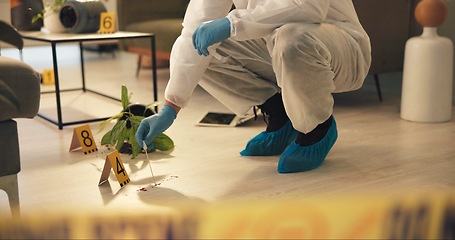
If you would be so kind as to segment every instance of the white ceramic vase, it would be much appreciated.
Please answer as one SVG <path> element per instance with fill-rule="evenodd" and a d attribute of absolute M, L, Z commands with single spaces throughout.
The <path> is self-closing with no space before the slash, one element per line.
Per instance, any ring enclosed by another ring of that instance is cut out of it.
<path fill-rule="evenodd" d="M 401 106 L 401 118 L 409 121 L 433 123 L 449 121 L 452 117 L 452 88 L 453 80 L 452 76 L 453 72 L 453 42 L 448 38 L 437 35 L 437 28 L 424 27 L 422 35 L 409 39 L 406 44 L 405 51 L 405 57 L 403 73 L 403 80 Z"/>
<path fill-rule="evenodd" d="M 61 33 L 66 32 L 66 28 L 63 25 L 60 20 L 59 13 L 59 11 L 57 11 L 48 7 L 45 8 L 45 13 L 43 19 L 43 23 L 44 29 L 46 32 L 53 33 Z"/>
<path fill-rule="evenodd" d="M 432 123 L 450 121 L 452 117 L 453 61 L 453 44 L 450 38 L 437 35 L 437 29 L 444 21 L 447 15 L 447 6 L 443 0 L 422 0 L 417 5 L 415 11 L 415 16 L 416 20 L 423 28 L 423 32 L 421 36 L 411 38 L 406 42 L 404 59 L 402 92 L 401 103 L 401 118 L 410 121 Z"/>

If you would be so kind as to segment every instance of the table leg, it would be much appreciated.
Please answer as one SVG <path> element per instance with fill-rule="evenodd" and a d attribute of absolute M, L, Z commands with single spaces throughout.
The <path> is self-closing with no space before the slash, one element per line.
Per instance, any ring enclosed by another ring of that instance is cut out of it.
<path fill-rule="evenodd" d="M 59 78 L 58 69 L 57 58 L 56 47 L 56 43 L 53 43 L 51 44 L 52 48 L 53 64 L 55 83 L 56 105 L 57 105 L 57 114 L 58 122 L 57 122 L 59 129 L 63 129 L 62 114 L 61 104 L 60 93 Z"/>
<path fill-rule="evenodd" d="M 82 42 L 79 42 L 80 52 L 80 58 L 81 68 L 82 84 L 82 89 L 85 93 L 86 89 L 85 74 L 84 58 L 83 53 L 83 46 Z"/>

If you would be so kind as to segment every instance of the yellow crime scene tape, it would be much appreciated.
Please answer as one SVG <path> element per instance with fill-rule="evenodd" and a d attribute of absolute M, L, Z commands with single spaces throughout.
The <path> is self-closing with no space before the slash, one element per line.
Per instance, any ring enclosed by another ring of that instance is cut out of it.
<path fill-rule="evenodd" d="M 167 211 L 136 212 L 114 214 L 102 213 L 59 215 L 45 217 L 37 215 L 23 216 L 18 219 L 0 219 L 0 239 L 31 239 L 35 238 L 46 239 L 50 238 L 65 239 L 85 238 L 96 239 L 106 238 L 111 239 L 125 238 L 134 239 L 147 239 L 151 238 L 168 239 L 212 238 L 232 239 L 236 238 L 259 239 L 271 238 L 276 239 L 290 238 L 297 239 L 324 239 L 328 238 L 345 239 L 367 238 L 372 239 L 455 239 L 455 195 L 447 193 L 427 193 L 423 194 L 410 194 L 349 197 L 315 197 L 281 200 L 257 200 L 239 203 L 215 203 L 189 209 L 178 208 Z"/>

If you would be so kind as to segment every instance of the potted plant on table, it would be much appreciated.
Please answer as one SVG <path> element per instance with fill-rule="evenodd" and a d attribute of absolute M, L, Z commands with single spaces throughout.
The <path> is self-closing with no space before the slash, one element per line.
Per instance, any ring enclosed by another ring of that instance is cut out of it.
<path fill-rule="evenodd" d="M 142 151 L 136 140 L 135 135 L 141 121 L 146 117 L 155 114 L 154 107 L 157 106 L 157 102 L 146 106 L 141 104 L 130 104 L 131 93 L 128 93 L 128 88 L 124 85 L 122 85 L 121 95 L 122 111 L 101 123 L 99 131 L 100 132 L 113 120 L 117 121 L 110 131 L 105 133 L 101 141 L 101 145 L 113 145 L 120 153 L 131 153 L 133 159 Z M 162 132 L 152 142 L 155 149 L 150 149 L 147 151 L 153 151 L 157 149 L 161 151 L 166 151 L 174 148 L 174 144 L 171 138 Z"/>
<path fill-rule="evenodd" d="M 59 14 L 62 7 L 62 6 L 66 0 L 54 0 L 51 2 L 49 2 L 45 4 L 43 10 L 39 13 L 33 17 L 32 22 L 33 23 L 37 21 L 39 19 L 43 19 L 43 25 L 46 30 L 52 33 L 59 33 L 64 32 L 67 30 L 66 29 L 61 22 Z"/>

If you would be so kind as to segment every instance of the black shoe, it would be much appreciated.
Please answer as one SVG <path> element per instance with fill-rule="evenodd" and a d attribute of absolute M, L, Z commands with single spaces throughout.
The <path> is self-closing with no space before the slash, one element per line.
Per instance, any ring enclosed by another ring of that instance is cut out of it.
<path fill-rule="evenodd" d="M 276 93 L 275 95 L 270 98 L 264 103 L 258 107 L 264 115 L 264 119 L 267 124 L 266 132 L 273 132 L 278 130 L 282 128 L 289 120 L 289 118 L 286 113 L 283 103 L 282 98 L 280 93 Z"/>
<path fill-rule="evenodd" d="M 309 146 L 314 144 L 318 142 L 324 138 L 332 124 L 332 122 L 333 116 L 330 116 L 327 120 L 320 124 L 316 126 L 316 128 L 310 132 L 305 134 L 305 133 L 298 132 L 295 142 L 301 146 Z"/>

